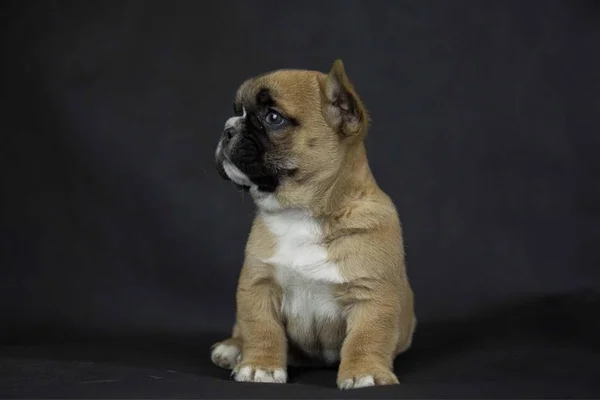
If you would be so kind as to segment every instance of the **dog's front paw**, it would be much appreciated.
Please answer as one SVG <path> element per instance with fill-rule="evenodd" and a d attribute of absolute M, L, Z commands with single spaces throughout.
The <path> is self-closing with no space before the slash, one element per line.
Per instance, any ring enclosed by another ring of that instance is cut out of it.
<path fill-rule="evenodd" d="M 214 345 L 211 352 L 211 359 L 214 364 L 222 368 L 231 370 L 240 362 L 241 358 L 241 349 L 239 345 L 233 340 L 229 339 Z"/>
<path fill-rule="evenodd" d="M 253 382 L 276 383 L 286 383 L 287 379 L 287 373 L 285 368 L 269 367 L 261 366 L 243 362 L 235 367 L 232 373 L 232 375 L 237 382 Z"/>
<path fill-rule="evenodd" d="M 379 385 L 383 385 L 398 384 L 399 382 L 395 374 L 392 372 L 384 368 L 367 368 L 363 370 L 353 370 L 341 371 L 338 375 L 337 384 L 339 388 L 343 390 L 367 387 Z"/>

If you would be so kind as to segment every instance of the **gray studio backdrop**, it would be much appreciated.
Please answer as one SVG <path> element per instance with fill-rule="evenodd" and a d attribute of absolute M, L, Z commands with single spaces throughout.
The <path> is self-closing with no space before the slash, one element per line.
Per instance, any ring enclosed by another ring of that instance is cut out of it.
<path fill-rule="evenodd" d="M 333 1 L 321 3 L 223 0 L 207 3 L 189 1 L 31 2 L 6 6 L 3 42 L 6 52 L 2 119 L 3 187 L 0 317 L 7 335 L 39 334 L 31 327 L 51 327 L 54 332 L 105 334 L 189 334 L 206 329 L 226 333 L 233 319 L 235 286 L 253 210 L 252 200 L 218 177 L 212 158 L 225 119 L 231 115 L 234 90 L 247 77 L 280 67 L 327 70 L 335 58 L 341 58 L 374 119 L 367 145 L 371 164 L 380 185 L 392 196 L 400 212 L 405 231 L 409 273 L 416 295 L 420 322 L 467 316 L 482 308 L 523 297 L 598 287 L 598 178 L 600 171 L 597 159 L 600 64 L 598 53 L 598 5 L 592 1 Z"/>

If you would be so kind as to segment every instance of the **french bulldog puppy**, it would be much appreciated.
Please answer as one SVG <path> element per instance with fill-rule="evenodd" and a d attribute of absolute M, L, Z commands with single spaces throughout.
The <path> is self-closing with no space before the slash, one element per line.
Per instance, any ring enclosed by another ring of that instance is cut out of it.
<path fill-rule="evenodd" d="M 216 163 L 221 176 L 249 192 L 257 209 L 245 250 L 245 260 L 240 273 L 236 298 L 237 316 L 231 337 L 213 345 L 211 359 L 217 365 L 231 370 L 235 381 L 286 383 L 288 365 L 338 365 L 337 387 L 346 389 L 399 383 L 392 366 L 395 357 L 410 347 L 416 324 L 413 303 L 413 293 L 406 273 L 404 247 L 400 220 L 393 202 L 378 186 L 369 166 L 364 141 L 370 123 L 367 111 L 346 73 L 341 60 L 336 60 L 328 74 L 307 70 L 279 70 L 249 79 L 238 88 L 234 103 L 235 115 L 227 120 L 216 150 Z"/>

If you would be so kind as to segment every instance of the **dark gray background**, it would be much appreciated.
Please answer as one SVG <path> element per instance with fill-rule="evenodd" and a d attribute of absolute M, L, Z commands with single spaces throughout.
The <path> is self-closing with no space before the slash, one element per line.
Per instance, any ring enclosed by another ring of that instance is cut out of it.
<path fill-rule="evenodd" d="M 589 339 L 599 332 L 597 316 L 590 319 L 600 286 L 598 235 L 600 231 L 600 146 L 600 7 L 597 1 L 341 1 L 320 3 L 222 0 L 217 2 L 169 1 L 73 2 L 63 1 L 12 1 L 2 7 L 3 61 L 0 152 L 2 164 L 0 335 L 12 343 L 60 337 L 67 340 L 88 336 L 145 338 L 203 337 L 208 331 L 217 338 L 227 335 L 233 321 L 235 286 L 253 210 L 252 200 L 218 177 L 213 163 L 214 150 L 238 85 L 250 76 L 278 68 L 306 68 L 327 71 L 335 58 L 341 58 L 374 119 L 367 146 L 371 165 L 379 184 L 395 201 L 404 224 L 409 275 L 415 292 L 422 341 L 446 340 L 442 321 L 466 321 L 453 335 L 470 335 L 471 320 L 488 326 L 489 309 L 529 310 L 527 316 L 546 315 L 549 321 L 540 332 L 541 338 L 553 329 L 587 332 Z M 557 296 L 574 296 L 583 305 L 556 307 L 535 305 Z M 519 327 L 502 325 L 509 332 Z"/>

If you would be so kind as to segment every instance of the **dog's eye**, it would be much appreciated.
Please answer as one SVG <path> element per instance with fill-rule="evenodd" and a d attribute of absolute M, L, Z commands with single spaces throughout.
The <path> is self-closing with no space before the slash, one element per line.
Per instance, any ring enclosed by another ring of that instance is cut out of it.
<path fill-rule="evenodd" d="M 281 125 L 285 120 L 280 114 L 274 111 L 269 111 L 266 115 L 265 117 L 265 121 L 269 124 L 274 126 Z"/>

